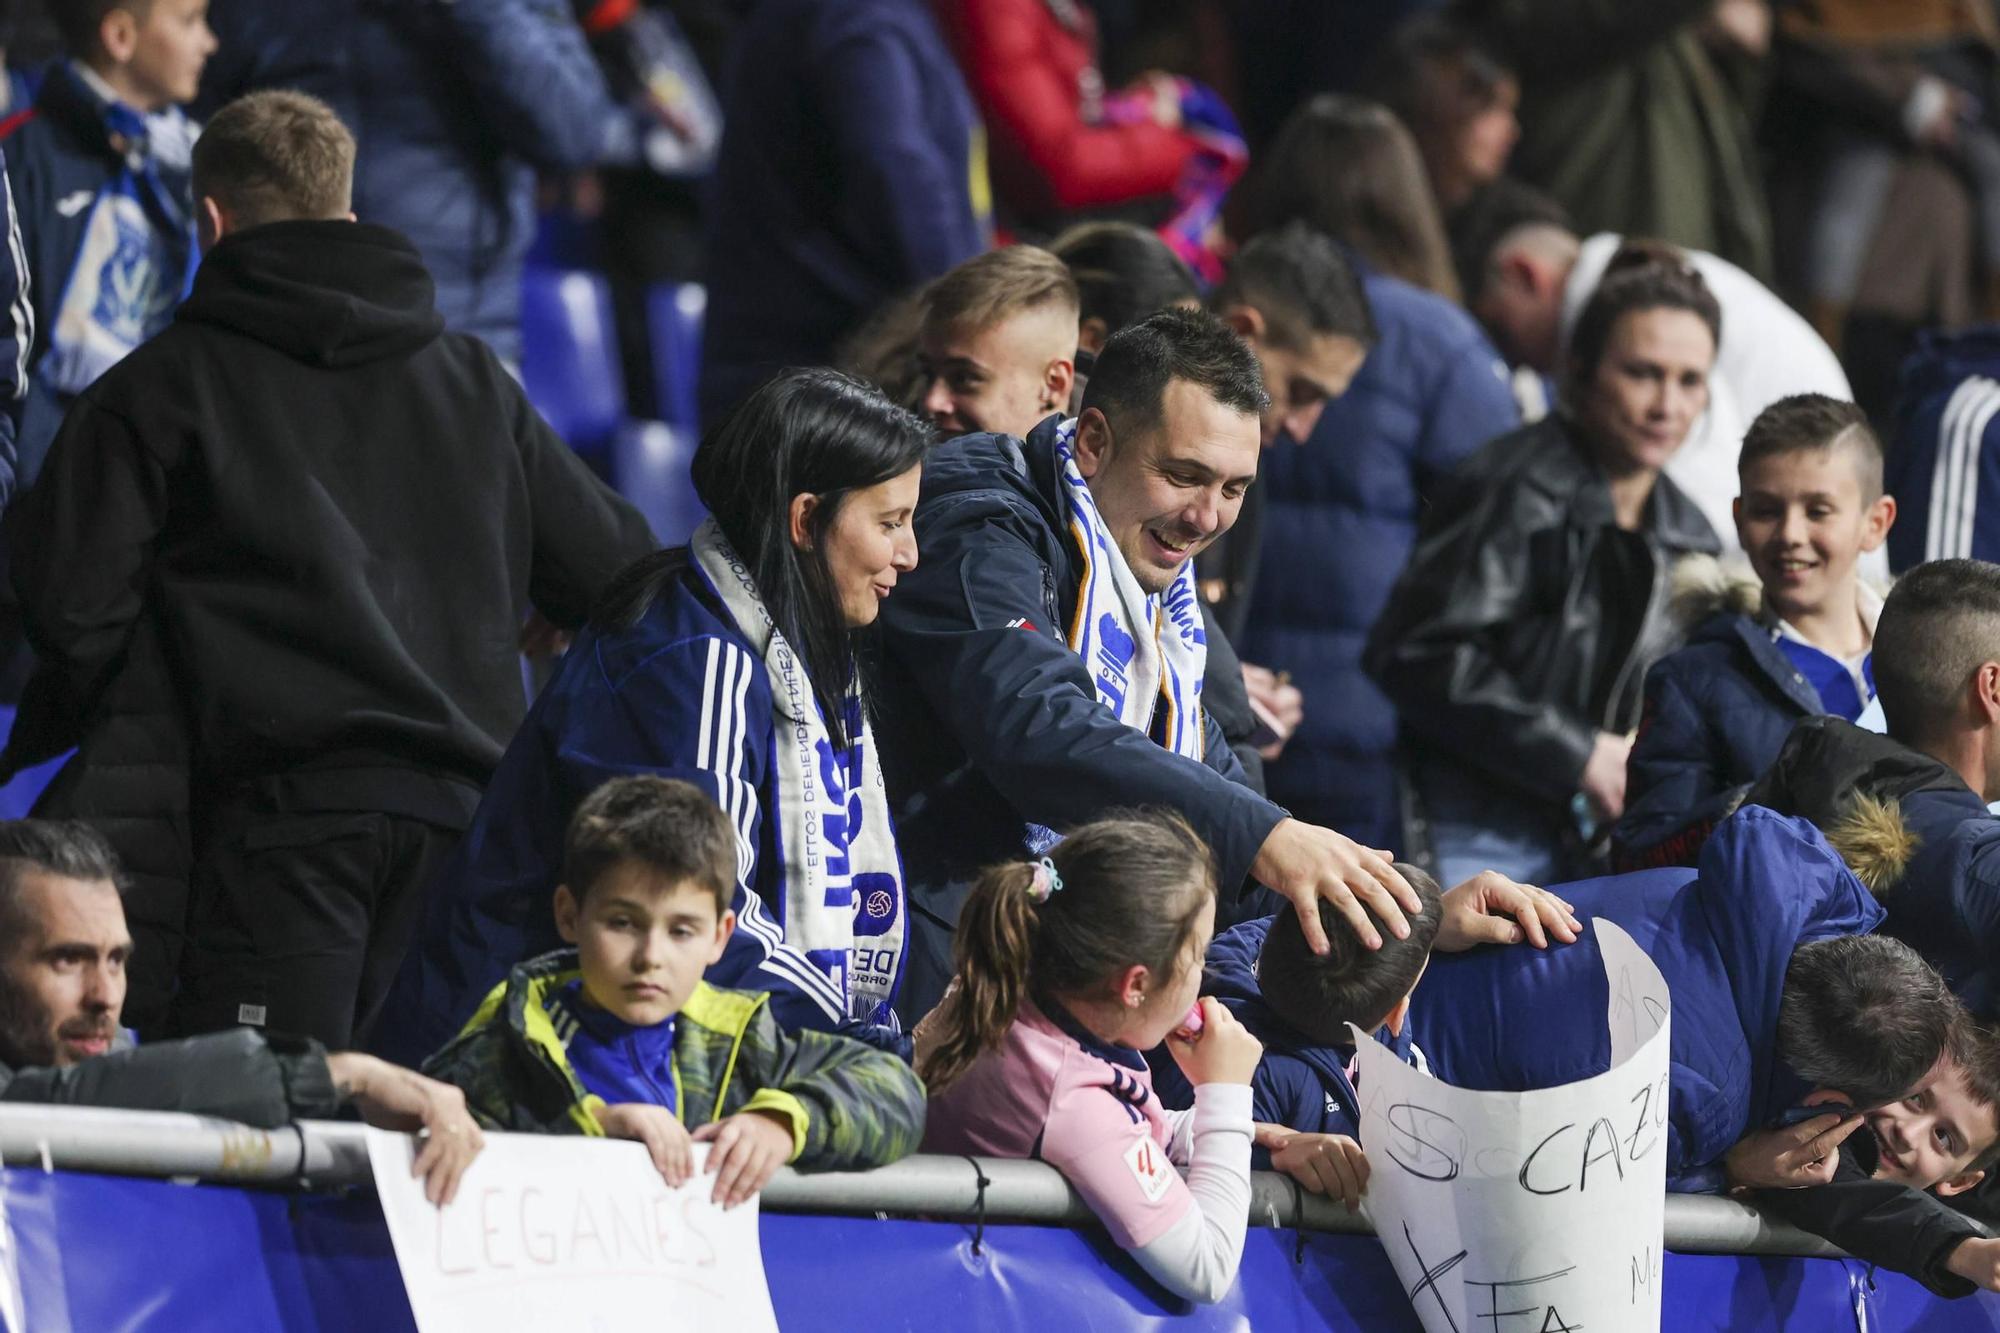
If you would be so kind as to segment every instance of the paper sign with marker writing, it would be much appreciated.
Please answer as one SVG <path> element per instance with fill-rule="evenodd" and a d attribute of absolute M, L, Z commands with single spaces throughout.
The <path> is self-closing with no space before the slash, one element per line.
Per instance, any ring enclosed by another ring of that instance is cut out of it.
<path fill-rule="evenodd" d="M 777 1328 L 761 1258 L 756 1200 L 726 1211 L 709 1201 L 714 1178 L 699 1174 L 681 1190 L 668 1189 L 639 1143 L 489 1133 L 485 1149 L 463 1176 L 454 1203 L 440 1210 L 425 1199 L 421 1182 L 409 1176 L 416 1142 L 407 1135 L 369 1130 L 368 1142 L 377 1188 L 420 1333 L 497 1333 L 502 1330 L 626 1333 L 647 1327 L 751 1333 Z M 698 1172 L 708 1149 L 695 1145 Z"/>
<path fill-rule="evenodd" d="M 1357 1033 L 1362 1140 L 1371 1168 L 1367 1211 L 1428 1333 L 1555 1333 L 1659 1330 L 1660 1322 L 1670 1019 L 1668 989 L 1657 968 L 1622 929 L 1602 917 L 1593 922 L 1609 981 L 1610 1066 L 1605 1073 L 1569 1085 L 1521 1093 L 1479 1092 L 1452 1087 L 1406 1065 L 1380 1044 Z"/>

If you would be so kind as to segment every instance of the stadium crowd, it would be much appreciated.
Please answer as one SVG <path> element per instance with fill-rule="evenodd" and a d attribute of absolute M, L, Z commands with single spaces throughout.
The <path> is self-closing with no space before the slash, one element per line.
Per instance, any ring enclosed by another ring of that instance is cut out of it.
<path fill-rule="evenodd" d="M 346 1113 L 426 1135 L 414 1169 L 444 1202 L 492 1130 L 636 1139 L 677 1186 L 704 1142 L 718 1202 L 751 1198 L 779 1167 L 860 1170 L 918 1151 L 1036 1157 L 1058 1168 L 1161 1288 L 1213 1302 L 1236 1281 L 1254 1164 L 1357 1207 L 1368 1186 L 1350 1025 L 1460 1087 L 1526 1091 L 1604 1071 L 1598 917 L 1633 935 L 1673 993 L 1668 1188 L 1734 1193 L 1949 1296 L 2000 1285 L 2000 817 L 2000 341 L 2000 201 L 2000 21 L 1990 0 L 1188 0 L 1146 9 L 1112 0 L 50 0 L 9 17 L 0 280 L 0 682 L 11 716 L 0 780 L 55 770 L 27 818 L 0 821 L 0 1099 L 202 1111 L 261 1125 Z M 582 212 L 627 314 L 662 273 L 705 291 L 692 532 L 661 532 L 522 386 L 547 330 L 523 314 L 523 266 Z"/>

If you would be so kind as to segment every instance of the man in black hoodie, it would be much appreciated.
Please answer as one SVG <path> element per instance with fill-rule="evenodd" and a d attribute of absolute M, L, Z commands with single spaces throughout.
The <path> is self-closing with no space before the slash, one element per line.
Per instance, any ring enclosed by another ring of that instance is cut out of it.
<path fill-rule="evenodd" d="M 14 578 L 40 664 L 1 771 L 80 745 L 39 811 L 83 817 L 113 837 L 137 881 L 126 902 L 137 942 L 129 1021 L 147 1031 L 201 1032 L 243 1023 L 310 1035 L 339 1048 L 366 1034 L 407 944 L 430 867 L 456 840 L 525 708 L 515 638 L 530 604 L 557 625 L 578 626 L 609 577 L 654 544 L 642 518 L 594 478 L 540 419 L 491 350 L 471 336 L 445 333 L 428 272 L 401 235 L 354 221 L 349 202 L 355 143 L 328 107 L 297 93 L 246 96 L 213 117 L 193 160 L 203 267 L 172 325 L 94 384 L 74 405 L 11 532 Z"/>

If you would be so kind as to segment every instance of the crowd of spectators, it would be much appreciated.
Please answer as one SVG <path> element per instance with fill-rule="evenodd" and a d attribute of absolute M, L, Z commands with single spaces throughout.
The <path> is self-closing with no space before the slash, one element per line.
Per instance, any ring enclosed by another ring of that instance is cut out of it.
<path fill-rule="evenodd" d="M 1236 1280 L 1253 1163 L 1357 1206 L 1368 1182 L 1350 1025 L 1451 1083 L 1523 1091 L 1601 1073 L 1609 1039 L 1589 1029 L 1600 917 L 1642 941 L 1674 994 L 1668 1187 L 1749 1191 L 1793 1221 L 1947 1294 L 2000 1286 L 2000 1190 L 2000 860 L 2000 344 L 2000 224 L 2000 24 L 1990 0 L 1546 0 L 1162 6 L 1150 24 L 1092 0 L 46 0 L 58 52 L 7 84 L 0 267 L 0 682 L 11 710 L 0 778 L 59 762 L 30 819 L 0 821 L 0 1099 L 196 1110 L 262 1124 L 346 1112 L 428 1136 L 415 1167 L 444 1202 L 493 1129 L 635 1139 L 678 1187 L 704 1144 L 719 1203 L 749 1199 L 778 1169 L 866 1169 L 919 1149 L 1038 1157 L 1058 1167 L 1150 1278 L 1185 1300 L 1219 1300 Z M 523 270 L 545 205 L 611 197 L 612 274 L 650 272 L 685 247 L 707 294 L 690 490 L 706 517 L 671 543 L 541 416 L 520 370 L 554 331 L 522 323 Z"/>

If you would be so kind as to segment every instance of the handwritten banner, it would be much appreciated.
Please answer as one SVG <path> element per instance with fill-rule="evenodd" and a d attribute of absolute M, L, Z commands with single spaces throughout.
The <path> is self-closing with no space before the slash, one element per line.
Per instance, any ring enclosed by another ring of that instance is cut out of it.
<path fill-rule="evenodd" d="M 1622 1333 L 1660 1328 L 1670 1015 L 1668 989 L 1656 966 L 1615 922 L 1593 920 L 1609 983 L 1610 1066 L 1605 1073 L 1565 1086 L 1519 1093 L 1481 1092 L 1456 1088 L 1418 1072 L 1357 1031 L 1362 1139 L 1371 1167 L 1367 1211 L 1428 1333 Z"/>
<path fill-rule="evenodd" d="M 401 1134 L 371 1130 L 367 1140 L 378 1191 L 419 1333 L 551 1333 L 551 1329 L 627 1333 L 639 1329 L 709 1330 L 748 1333 L 777 1329 L 762 1261 L 756 1200 L 726 1211 L 709 1201 L 714 1178 L 700 1175 L 680 1190 L 668 1189 L 638 1143 L 551 1136 L 487 1134 L 485 1149 L 462 1179 L 455 1202 L 441 1210 L 428 1202 L 410 1172 L 416 1140 Z M 698 1171 L 708 1149 L 696 1144 Z"/>

